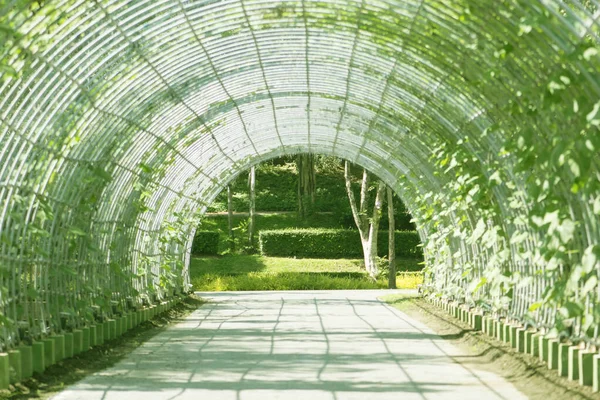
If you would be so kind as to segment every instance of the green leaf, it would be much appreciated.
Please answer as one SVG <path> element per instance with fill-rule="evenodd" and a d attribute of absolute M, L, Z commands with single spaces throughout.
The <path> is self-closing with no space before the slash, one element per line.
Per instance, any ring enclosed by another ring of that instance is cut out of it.
<path fill-rule="evenodd" d="M 488 278 L 482 277 L 476 287 L 474 288 L 473 293 L 474 294 L 489 281 L 486 279 Z"/>
<path fill-rule="evenodd" d="M 599 54 L 598 49 L 597 49 L 594 47 L 590 47 L 584 51 L 583 56 L 586 61 L 590 61 L 591 58 Z"/>
<path fill-rule="evenodd" d="M 112 180 L 112 175 L 107 172 L 101 167 L 95 167 L 93 168 L 92 169 L 93 173 L 98 177 L 108 182 Z"/>
<path fill-rule="evenodd" d="M 529 311 L 532 312 L 533 312 L 540 308 L 543 304 L 543 302 L 535 302 L 537 303 L 533 303 L 529 308 Z"/>
<path fill-rule="evenodd" d="M 571 171 L 575 177 L 580 177 L 581 174 L 579 165 L 578 164 L 575 160 L 571 159 L 568 160 L 569 167 Z"/>
<path fill-rule="evenodd" d="M 599 102 L 595 104 L 592 111 L 586 116 L 586 118 L 588 122 L 592 122 L 600 110 L 600 102 Z"/>
<path fill-rule="evenodd" d="M 586 249 L 581 260 L 582 265 L 584 273 L 588 274 L 593 271 L 597 267 L 598 259 L 596 252 L 596 245 L 589 245 Z"/>
<path fill-rule="evenodd" d="M 11 327 L 14 325 L 14 321 L 13 320 L 9 318 L 4 316 L 5 315 L 0 314 L 0 326 Z"/>
<path fill-rule="evenodd" d="M 86 236 L 87 234 L 86 232 L 77 227 L 70 227 L 69 229 L 69 233 L 73 234 L 77 236 Z"/>
<path fill-rule="evenodd" d="M 518 36 L 522 36 L 526 34 L 529 34 L 532 30 L 533 29 L 531 25 L 523 24 L 521 24 L 520 23 Z"/>
<path fill-rule="evenodd" d="M 141 163 L 140 162 L 139 166 L 141 170 L 145 173 L 151 174 L 153 171 L 152 167 L 148 166 L 147 164 Z"/>
<path fill-rule="evenodd" d="M 8 65 L 4 64 L 0 64 L 0 78 L 5 79 L 3 78 L 10 77 L 17 77 L 18 75 L 17 71 L 12 67 Z"/>
<path fill-rule="evenodd" d="M 492 182 L 494 182 L 501 185 L 502 181 L 500 174 L 500 171 L 496 171 L 489 177 L 489 181 Z"/>
<path fill-rule="evenodd" d="M 574 222 L 573 221 L 569 219 L 564 219 L 560 225 L 557 229 L 558 232 L 560 236 L 561 241 L 566 244 L 567 243 L 571 241 L 574 237 L 575 230 L 576 226 Z"/>
<path fill-rule="evenodd" d="M 0 33 L 7 35 L 13 34 L 14 32 L 13 28 L 6 24 L 0 23 Z"/>
<path fill-rule="evenodd" d="M 596 288 L 598 283 L 598 279 L 596 275 L 591 275 L 588 279 L 582 288 L 580 292 L 581 296 L 585 296 L 590 292 Z"/>
<path fill-rule="evenodd" d="M 63 265 L 60 266 L 60 271 L 71 275 L 73 276 L 77 276 L 78 274 L 78 273 L 74 268 Z"/>
<path fill-rule="evenodd" d="M 474 230 L 472 235 L 471 240 L 473 243 L 480 239 L 484 232 L 486 227 L 486 225 L 482 217 L 477 223 L 475 230 Z"/>
<path fill-rule="evenodd" d="M 28 288 L 27 290 L 27 294 L 30 299 L 35 299 L 39 297 L 39 292 L 34 288 Z"/>
<path fill-rule="evenodd" d="M 563 307 L 562 306 L 561 311 L 565 317 L 570 318 L 581 316 L 583 313 L 584 309 L 583 305 L 570 301 L 565 303 Z"/>
<path fill-rule="evenodd" d="M 29 225 L 29 229 L 32 234 L 39 237 L 44 238 L 46 238 L 51 237 L 51 233 L 46 230 L 34 225 Z"/>
<path fill-rule="evenodd" d="M 544 216 L 542 224 L 538 226 L 542 226 L 548 224 L 554 225 L 558 225 L 559 219 L 559 212 L 560 211 L 556 210 L 552 212 L 547 212 Z"/>
<path fill-rule="evenodd" d="M 595 147 L 591 141 L 592 140 L 587 139 L 585 142 L 585 145 L 587 149 L 593 152 L 594 150 L 595 152 Z"/>
<path fill-rule="evenodd" d="M 516 232 L 511 236 L 510 240 L 510 244 L 519 244 L 525 241 L 529 238 L 529 234 L 526 230 L 521 232 Z"/>
<path fill-rule="evenodd" d="M 585 313 L 585 314 L 582 321 L 582 332 L 587 332 L 589 328 L 593 325 L 594 321 L 594 315 L 589 313 Z"/>
<path fill-rule="evenodd" d="M 11 240 L 6 232 L 2 232 L 0 235 L 0 243 L 5 245 L 9 247 L 12 247 L 14 244 Z M 0 268 L 5 266 L 5 264 L 4 263 L 0 263 L 1 267 Z"/>

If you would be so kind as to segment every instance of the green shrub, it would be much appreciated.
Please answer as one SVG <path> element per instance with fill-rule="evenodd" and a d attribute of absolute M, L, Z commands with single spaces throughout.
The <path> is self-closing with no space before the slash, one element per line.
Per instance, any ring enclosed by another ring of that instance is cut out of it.
<path fill-rule="evenodd" d="M 421 240 L 417 231 L 395 231 L 395 245 L 396 257 L 422 257 L 422 247 L 420 247 Z M 378 240 L 378 255 L 382 257 L 387 257 L 389 245 L 388 235 L 388 231 L 379 231 Z"/>
<path fill-rule="evenodd" d="M 262 212 L 289 211 L 294 212 L 298 210 L 297 187 L 297 172 L 293 158 L 283 158 L 261 164 L 257 167 L 256 206 L 256 212 Z M 311 211 L 315 213 L 325 212 L 334 214 L 338 221 L 337 225 L 351 229 L 355 227 L 345 187 L 344 172 L 341 160 L 334 158 L 323 162 L 319 161 L 320 166 L 317 170 L 315 203 L 309 205 Z M 233 193 L 233 212 L 248 212 L 249 207 L 247 171 L 243 171 L 236 179 L 231 182 Z M 409 230 L 414 229 L 414 225 L 410 222 L 411 217 L 407 212 L 402 202 L 397 197 L 395 201 L 396 229 L 401 230 Z M 223 190 L 209 207 L 209 212 L 222 212 L 227 211 L 227 190 Z M 387 215 L 385 211 L 382 215 L 381 226 L 384 230 L 387 226 Z M 357 168 L 355 172 L 360 176 L 363 169 Z"/>
<path fill-rule="evenodd" d="M 219 246 L 219 233 L 214 231 L 197 231 L 193 241 L 192 246 L 191 253 L 195 255 L 214 255 L 218 254 Z"/>
<path fill-rule="evenodd" d="M 306 258 L 310 257 L 317 258 L 362 258 L 363 256 L 359 233 L 355 230 L 333 229 L 291 229 L 289 230 L 264 230 L 259 232 L 259 243 L 261 254 L 269 256 L 292 257 Z M 419 246 L 420 239 L 416 231 L 397 231 L 395 235 L 396 241 L 395 245 L 397 257 L 422 257 L 422 252 Z M 378 256 L 387 256 L 388 248 L 388 231 L 380 231 L 378 238 Z"/>

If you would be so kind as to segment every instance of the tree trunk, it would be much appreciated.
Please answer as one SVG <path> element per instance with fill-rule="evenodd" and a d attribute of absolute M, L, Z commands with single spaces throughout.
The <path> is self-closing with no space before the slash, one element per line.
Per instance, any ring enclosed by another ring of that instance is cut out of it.
<path fill-rule="evenodd" d="M 345 161 L 345 165 L 344 174 L 346 190 L 348 196 L 353 217 L 362 239 L 367 239 L 367 222 L 364 208 L 366 205 L 366 194 L 369 192 L 364 188 L 368 183 L 368 179 L 366 170 L 363 171 L 363 179 L 361 189 L 360 209 L 358 209 L 353 191 L 351 186 L 350 165 L 348 161 Z"/>
<path fill-rule="evenodd" d="M 229 249 L 232 254 L 235 250 L 235 239 L 233 227 L 233 210 L 232 189 L 230 183 L 227 187 L 228 201 L 228 223 L 229 245 Z"/>
<path fill-rule="evenodd" d="M 303 196 L 303 164 L 301 155 L 296 156 L 296 166 L 298 174 L 297 187 L 298 214 L 298 218 L 302 220 L 305 218 Z"/>
<path fill-rule="evenodd" d="M 365 266 L 365 268 L 370 277 L 372 277 L 372 271 L 373 261 L 371 257 L 371 243 L 368 238 L 366 239 L 362 239 L 361 237 L 361 241 L 363 252 L 363 258 Z"/>
<path fill-rule="evenodd" d="M 311 213 L 314 208 L 316 196 L 316 177 L 315 158 L 313 154 L 308 154 L 308 158 L 310 162 L 309 169 L 309 183 L 308 185 L 309 191 L 308 193 L 310 197 L 311 207 Z"/>
<path fill-rule="evenodd" d="M 255 219 L 255 191 L 256 173 L 254 165 L 250 170 L 249 177 L 249 214 L 248 235 L 249 245 L 252 249 L 254 246 L 254 241 Z"/>
<path fill-rule="evenodd" d="M 379 224 L 383 202 L 385 186 L 382 182 L 379 183 L 371 220 L 368 219 L 366 209 L 368 205 L 368 188 L 369 178 L 367 170 L 363 170 L 363 176 L 361 184 L 361 191 L 360 204 L 358 207 L 351 184 L 350 165 L 346 160 L 345 164 L 344 175 L 347 193 L 349 200 L 352 213 L 360 235 L 363 252 L 365 267 L 371 278 L 376 279 L 378 273 L 377 262 L 377 239 Z"/>
<path fill-rule="evenodd" d="M 307 199 L 311 206 L 314 206 L 316 189 L 316 173 L 314 161 L 314 155 L 310 154 L 301 154 L 296 156 L 296 163 L 298 174 L 298 214 L 301 219 L 304 219 L 310 212 L 311 208 L 307 208 Z"/>
<path fill-rule="evenodd" d="M 396 289 L 396 266 L 395 243 L 395 221 L 393 199 L 393 193 L 391 188 L 387 187 L 387 196 L 388 210 L 389 228 L 388 226 L 389 235 L 388 252 L 389 268 L 388 285 L 389 289 Z"/>
<path fill-rule="evenodd" d="M 368 238 L 370 245 L 368 249 L 371 269 L 369 273 L 372 279 L 376 279 L 378 274 L 377 258 L 378 252 L 377 240 L 378 236 L 379 224 L 384 200 L 385 184 L 380 181 L 378 187 L 371 221 L 369 229 L 369 236 Z"/>

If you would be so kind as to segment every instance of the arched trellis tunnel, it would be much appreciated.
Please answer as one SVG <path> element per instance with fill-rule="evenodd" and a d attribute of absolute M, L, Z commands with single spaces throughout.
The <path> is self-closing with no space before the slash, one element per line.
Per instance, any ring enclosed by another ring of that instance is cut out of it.
<path fill-rule="evenodd" d="M 186 255 L 198 218 L 227 181 L 250 165 L 278 155 L 307 151 L 340 156 L 367 167 L 396 189 L 415 218 L 424 241 L 427 266 L 427 291 L 475 305 L 534 326 L 557 329 L 576 337 L 597 340 L 600 317 L 598 276 L 600 252 L 600 57 L 599 53 L 600 13 L 598 0 L 348 0 L 340 1 L 192 0 L 7 0 L 0 5 L 0 179 L 2 348 L 79 326 L 187 290 Z"/>

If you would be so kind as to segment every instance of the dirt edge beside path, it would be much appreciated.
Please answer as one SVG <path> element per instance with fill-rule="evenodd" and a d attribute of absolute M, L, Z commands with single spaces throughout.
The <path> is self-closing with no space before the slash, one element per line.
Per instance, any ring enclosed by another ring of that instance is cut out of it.
<path fill-rule="evenodd" d="M 468 325 L 450 316 L 443 310 L 419 297 L 410 297 L 401 295 L 383 296 L 381 300 L 396 308 L 431 328 L 442 338 L 446 340 L 464 352 L 465 356 L 454 361 L 469 367 L 474 367 L 495 373 L 508 381 L 529 398 L 535 400 L 571 400 L 580 399 L 591 400 L 600 399 L 600 394 L 593 392 L 591 387 L 582 387 L 576 382 L 558 376 L 557 371 L 548 369 L 546 363 L 542 362 L 536 357 L 518 352 L 507 344 L 491 338 L 481 332 L 475 331 Z"/>
<path fill-rule="evenodd" d="M 34 374 L 34 377 L 20 383 L 13 385 L 10 391 L 4 391 L 0 393 L 0 399 L 48 399 L 64 389 L 89 375 L 107 368 L 115 364 L 126 356 L 146 341 L 163 331 L 171 324 L 179 322 L 207 301 L 195 295 L 191 295 L 169 310 L 127 332 L 118 338 L 100 346 L 94 347 L 88 351 L 68 359 L 63 360 L 50 367 L 42 374 Z"/>

